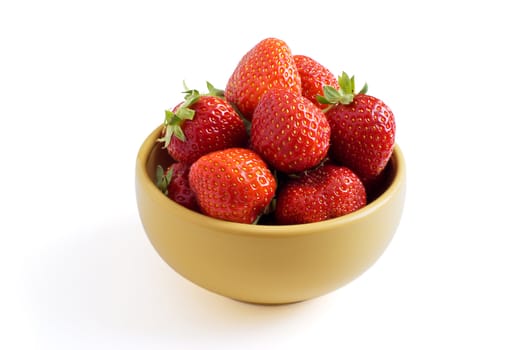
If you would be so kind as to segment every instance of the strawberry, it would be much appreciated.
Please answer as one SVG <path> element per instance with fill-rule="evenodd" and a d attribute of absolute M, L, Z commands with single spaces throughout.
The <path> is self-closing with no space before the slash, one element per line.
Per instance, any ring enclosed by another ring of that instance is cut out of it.
<path fill-rule="evenodd" d="M 165 171 L 160 164 L 157 166 L 156 177 L 156 184 L 159 189 L 172 200 L 182 205 L 191 210 L 198 211 L 198 208 L 195 195 L 189 185 L 188 175 L 189 173 L 189 165 L 182 163 L 172 163 Z"/>
<path fill-rule="evenodd" d="M 167 110 L 165 116 L 164 136 L 158 140 L 164 143 L 170 156 L 181 163 L 191 164 L 201 156 L 210 152 L 227 148 L 244 146 L 248 137 L 245 126 L 241 118 L 231 105 L 222 98 L 214 95 L 221 92 L 208 83 L 210 94 L 202 95 L 196 90 L 190 90 L 186 91 L 185 101 L 176 106 L 172 111 Z"/>
<path fill-rule="evenodd" d="M 275 194 L 276 182 L 272 174 L 261 157 L 251 150 L 242 148 L 229 148 L 204 155 L 192 164 L 189 173 L 189 183 L 196 195 L 201 212 L 209 216 L 229 221 L 244 223 L 253 223 L 262 214 L 264 210 L 271 202 Z"/>
<path fill-rule="evenodd" d="M 306 98 L 284 89 L 271 89 L 263 96 L 253 115 L 251 130 L 251 148 L 257 152 L 272 166 L 277 170 L 287 173 L 300 172 L 318 165 L 326 156 L 329 148 L 330 127 L 326 118 L 322 111 Z"/>
<path fill-rule="evenodd" d="M 356 174 L 346 167 L 333 164 L 324 164 L 313 170 L 303 173 L 299 178 L 291 178 L 285 183 L 281 185 L 276 202 L 275 217 L 277 223 L 285 225 L 290 224 L 300 224 L 316 222 L 345 215 L 361 208 L 366 205 L 366 194 L 364 186 Z"/>
<path fill-rule="evenodd" d="M 323 87 L 327 85 L 339 90 L 339 85 L 337 80 L 333 73 L 331 72 L 325 67 L 310 57 L 302 55 L 295 55 L 294 59 L 300 76 L 302 89 L 302 95 L 307 98 L 320 108 L 323 109 L 329 106 L 326 104 L 322 104 L 316 100 L 316 96 L 323 94 Z"/>
<path fill-rule="evenodd" d="M 331 137 L 330 156 L 339 163 L 348 167 L 358 174 L 365 184 L 372 182 L 380 175 L 391 157 L 395 141 L 395 118 L 390 108 L 380 99 L 365 94 L 367 90 L 367 84 L 358 94 L 354 94 L 354 77 L 350 78 L 345 72 L 339 78 L 340 91 L 328 86 L 324 87 L 324 95 L 318 98 L 319 102 L 333 104 L 325 113 L 331 127 Z"/>
<path fill-rule="evenodd" d="M 299 74 L 290 49 L 284 41 L 274 38 L 268 38 L 261 41 L 248 52 L 242 58 L 229 79 L 225 91 L 225 97 L 230 103 L 234 104 L 246 119 L 250 121 L 253 113 L 260 99 L 269 89 L 276 88 L 285 88 L 297 94 L 301 94 L 301 83 Z"/>

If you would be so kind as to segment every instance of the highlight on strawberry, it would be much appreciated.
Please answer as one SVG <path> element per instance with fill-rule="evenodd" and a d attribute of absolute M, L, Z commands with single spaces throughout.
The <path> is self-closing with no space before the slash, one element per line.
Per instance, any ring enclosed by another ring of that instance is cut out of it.
<path fill-rule="evenodd" d="M 344 71 L 337 79 L 327 67 L 310 57 L 302 54 L 293 54 L 288 44 L 278 38 L 266 38 L 247 51 L 229 77 L 224 90 L 218 89 L 207 82 L 208 93 L 202 94 L 197 90 L 185 88 L 183 101 L 179 101 L 174 108 L 165 112 L 163 133 L 158 140 L 173 163 L 166 169 L 159 167 L 157 171 L 157 187 L 169 198 L 188 209 L 218 219 L 247 224 L 265 224 L 282 225 L 305 224 L 326 220 L 351 213 L 367 205 L 382 182 L 395 142 L 396 123 L 392 111 L 383 101 L 367 94 L 367 83 L 356 93 L 354 76 L 350 77 Z"/>

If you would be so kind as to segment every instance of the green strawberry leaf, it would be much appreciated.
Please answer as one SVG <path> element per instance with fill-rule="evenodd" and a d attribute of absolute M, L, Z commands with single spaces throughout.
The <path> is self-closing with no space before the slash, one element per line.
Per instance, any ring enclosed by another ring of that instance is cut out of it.
<path fill-rule="evenodd" d="M 163 193 L 166 195 L 168 194 L 168 186 L 170 183 L 172 179 L 173 173 L 173 168 L 169 167 L 166 173 L 165 172 L 161 165 L 158 165 L 156 169 L 156 185 L 161 191 Z"/>
<path fill-rule="evenodd" d="M 346 95 L 353 94 L 354 92 L 354 75 L 351 79 L 346 72 L 342 72 L 342 75 L 338 77 L 338 82 L 340 86 L 340 94 Z"/>
<path fill-rule="evenodd" d="M 195 112 L 194 110 L 187 107 L 184 107 L 183 105 L 181 106 L 176 111 L 175 115 L 180 121 L 180 122 L 184 120 L 191 120 L 194 118 Z"/>
<path fill-rule="evenodd" d="M 171 136 L 172 135 L 173 135 L 181 141 L 185 142 L 186 140 L 185 134 L 184 134 L 180 124 L 176 124 L 172 126 Z"/>
<path fill-rule="evenodd" d="M 175 111 L 165 110 L 164 127 L 164 136 L 158 139 L 158 142 L 164 142 L 164 148 L 166 148 L 169 144 L 173 135 L 182 141 L 186 140 L 182 127 L 184 120 L 193 120 L 196 112 L 190 108 L 193 104 L 197 102 L 201 96 L 197 90 L 187 90 L 183 93 L 186 93 L 185 100 Z"/>
<path fill-rule="evenodd" d="M 323 104 L 327 104 L 331 106 L 329 106 L 322 111 L 326 112 L 334 106 L 334 105 L 339 104 L 347 105 L 353 102 L 355 94 L 355 76 L 349 77 L 346 72 L 342 72 L 342 74 L 338 78 L 338 82 L 340 87 L 338 91 L 333 86 L 323 86 L 323 96 L 320 95 L 316 96 L 317 101 Z M 366 82 L 365 84 L 358 94 L 365 94 L 368 90 L 368 86 Z"/>
<path fill-rule="evenodd" d="M 335 104 L 339 102 L 342 97 L 342 94 L 332 86 L 327 85 L 323 87 L 323 91 L 325 99 L 331 104 Z"/>
<path fill-rule="evenodd" d="M 164 129 L 164 136 L 156 141 L 164 143 L 164 148 L 166 148 L 169 144 L 173 135 L 182 141 L 186 139 L 182 129 L 182 125 L 184 120 L 191 120 L 194 116 L 194 111 L 188 108 L 180 106 L 175 112 L 165 110 Z"/>
<path fill-rule="evenodd" d="M 171 184 L 170 183 L 172 179 L 173 173 L 174 170 L 173 167 L 169 167 L 169 168 L 166 174 L 166 180 L 167 184 Z"/>
<path fill-rule="evenodd" d="M 358 93 L 359 94 L 366 94 L 368 90 L 368 85 L 366 82 L 363 87 Z"/>
<path fill-rule="evenodd" d="M 173 112 L 169 110 L 165 110 L 165 111 L 164 125 L 168 125 L 173 124 L 176 118 L 176 114 Z"/>
<path fill-rule="evenodd" d="M 179 107 L 184 108 L 188 108 L 198 101 L 201 96 L 198 90 L 193 90 L 187 90 L 183 92 L 186 94 L 184 103 Z"/>
<path fill-rule="evenodd" d="M 354 99 L 354 95 L 352 94 L 348 94 L 346 95 L 342 95 L 340 99 L 339 98 L 339 103 L 346 105 L 350 104 L 353 100 Z"/>
<path fill-rule="evenodd" d="M 224 90 L 218 89 L 214 87 L 211 83 L 207 81 L 206 83 L 208 91 L 208 95 L 213 96 L 220 97 L 224 97 Z"/>
<path fill-rule="evenodd" d="M 161 186 L 162 179 L 164 175 L 164 171 L 162 166 L 160 165 L 158 165 L 156 169 L 156 186 L 160 188 Z"/>
<path fill-rule="evenodd" d="M 324 104 L 328 104 L 330 103 L 324 96 L 320 95 L 316 95 L 316 99 L 319 103 Z"/>

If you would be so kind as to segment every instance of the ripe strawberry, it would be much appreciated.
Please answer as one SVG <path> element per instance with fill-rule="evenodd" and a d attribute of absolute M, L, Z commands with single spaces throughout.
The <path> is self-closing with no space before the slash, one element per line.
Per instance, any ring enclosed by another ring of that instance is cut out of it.
<path fill-rule="evenodd" d="M 323 87 L 327 85 L 339 90 L 339 85 L 335 76 L 325 67 L 310 57 L 302 55 L 295 55 L 294 58 L 301 80 L 302 91 L 302 95 L 307 98 L 320 108 L 324 109 L 329 106 L 326 104 L 322 104 L 316 100 L 316 96 L 323 94 Z"/>
<path fill-rule="evenodd" d="M 164 142 L 168 152 L 174 159 L 182 163 L 191 164 L 203 155 L 210 152 L 227 148 L 244 146 L 248 137 L 245 126 L 241 118 L 231 105 L 221 97 L 210 95 L 202 95 L 196 90 L 187 90 L 184 102 L 175 107 L 172 111 L 166 111 L 164 135 L 159 141 Z M 208 87 L 212 94 L 219 92 L 208 82 Z"/>
<path fill-rule="evenodd" d="M 365 94 L 367 89 L 366 85 L 359 94 L 354 94 L 354 77 L 350 78 L 344 72 L 339 79 L 340 90 L 338 91 L 331 87 L 324 87 L 324 96 L 319 98 L 319 102 L 335 104 L 325 113 L 331 127 L 331 141 L 330 154 L 333 159 L 350 168 L 357 173 L 364 183 L 369 183 L 376 179 L 385 167 L 391 156 L 395 141 L 395 118 L 389 107 L 382 101 L 374 97 Z"/>
<path fill-rule="evenodd" d="M 251 130 L 251 147 L 257 152 L 272 166 L 277 170 L 287 173 L 300 172 L 318 165 L 326 156 L 329 148 L 330 127 L 324 113 L 310 101 L 304 97 L 284 89 L 270 89 L 261 99 L 253 115 Z"/>
<path fill-rule="evenodd" d="M 284 41 L 274 38 L 268 38 L 261 41 L 243 56 L 235 70 L 229 79 L 225 91 L 225 97 L 230 103 L 234 104 L 247 120 L 251 120 L 254 111 L 260 99 L 269 89 L 276 88 L 284 88 L 301 95 L 301 86 L 300 77 L 290 49 Z"/>
<path fill-rule="evenodd" d="M 243 223 L 253 223 L 270 203 L 275 194 L 276 182 L 272 174 L 261 157 L 251 150 L 240 148 L 229 148 L 204 155 L 191 165 L 189 176 L 189 183 L 196 195 L 202 213 L 220 219 Z"/>
<path fill-rule="evenodd" d="M 165 171 L 159 164 L 156 173 L 156 184 L 159 189 L 172 200 L 182 205 L 191 210 L 198 211 L 198 208 L 195 195 L 189 185 L 188 175 L 189 173 L 189 165 L 182 163 L 172 163 Z"/>
<path fill-rule="evenodd" d="M 346 167 L 330 164 L 325 164 L 311 171 L 305 173 L 299 178 L 291 178 L 285 183 L 281 185 L 276 202 L 275 216 L 277 224 L 299 224 L 316 222 L 344 215 L 366 206 L 366 194 L 364 186 L 356 174 Z"/>

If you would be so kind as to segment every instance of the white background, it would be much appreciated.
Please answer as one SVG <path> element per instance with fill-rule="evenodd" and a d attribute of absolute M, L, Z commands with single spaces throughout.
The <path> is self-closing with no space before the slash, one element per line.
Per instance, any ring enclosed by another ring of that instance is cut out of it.
<path fill-rule="evenodd" d="M 521 152 L 522 89 L 521 14 L 517 1 L 351 1 L 289 2 L 266 0 L 258 2 L 196 1 L 5 1 L 0 4 L 0 177 L 0 348 L 5 349 L 372 349 L 523 349 L 523 270 Z M 403 218 L 394 240 L 379 261 L 356 281 L 328 295 L 307 302 L 277 307 L 265 307 L 236 302 L 201 289 L 174 273 L 156 254 L 143 232 L 136 208 L 134 189 L 134 161 L 141 142 L 163 119 L 163 110 L 179 103 L 184 78 L 191 87 L 204 89 L 206 79 L 222 88 L 242 55 L 260 40 L 271 35 L 285 40 L 295 54 L 308 54 L 339 74 L 343 69 L 369 85 L 369 93 L 384 100 L 396 114 L 398 139 L 408 163 L 408 191 Z"/>

